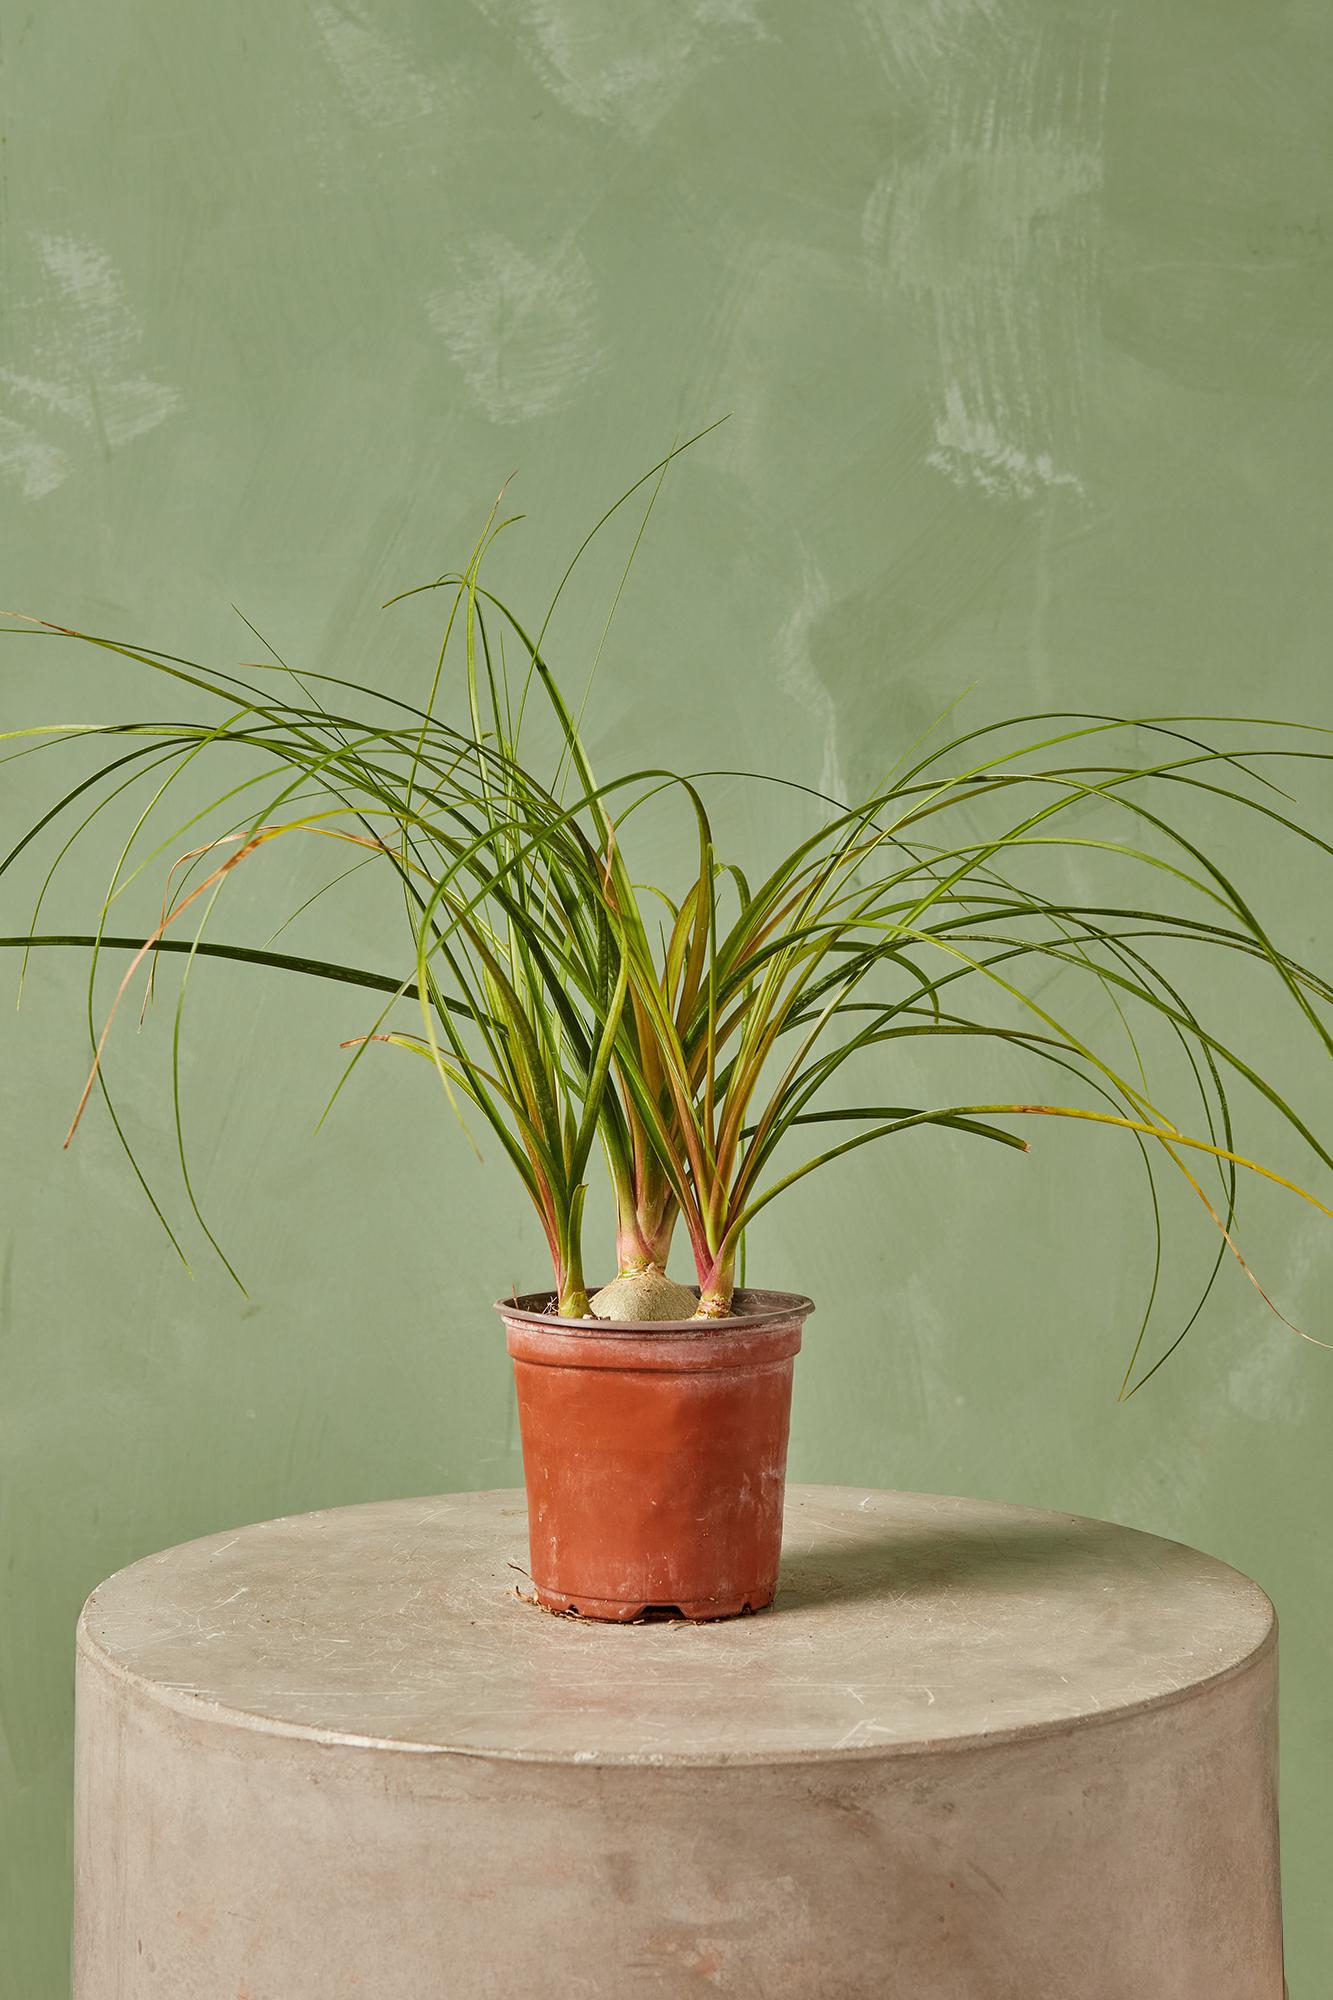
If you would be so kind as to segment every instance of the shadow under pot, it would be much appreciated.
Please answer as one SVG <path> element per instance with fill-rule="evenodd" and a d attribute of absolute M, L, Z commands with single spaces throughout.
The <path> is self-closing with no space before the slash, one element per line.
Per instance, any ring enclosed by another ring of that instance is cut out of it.
<path fill-rule="evenodd" d="M 769 1606 L 778 1584 L 793 1365 L 812 1302 L 797 1294 L 739 1289 L 727 1319 L 641 1323 L 558 1319 L 546 1293 L 499 1302 L 515 1373 L 529 1520 L 530 1572 L 538 1601 L 549 1609 L 601 1620 L 627 1621 L 657 1614 L 700 1620 L 730 1617 Z"/>

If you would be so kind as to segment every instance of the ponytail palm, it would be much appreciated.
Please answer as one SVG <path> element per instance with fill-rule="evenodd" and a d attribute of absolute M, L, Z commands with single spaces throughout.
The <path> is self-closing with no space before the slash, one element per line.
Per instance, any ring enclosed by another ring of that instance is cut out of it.
<path fill-rule="evenodd" d="M 749 1227 L 787 1187 L 863 1146 L 931 1126 L 1021 1152 L 1031 1119 L 1053 1116 L 1127 1134 L 1143 1165 L 1156 1244 L 1149 1299 L 1125 1381 L 1134 1387 L 1161 1263 L 1160 1170 L 1178 1176 L 1221 1231 L 1206 1293 L 1231 1247 L 1241 1172 L 1273 1180 L 1330 1214 L 1315 1195 L 1238 1149 L 1232 1091 L 1240 1079 L 1326 1169 L 1333 1153 L 1215 1017 L 1216 966 L 1249 960 L 1320 1057 L 1333 1051 L 1330 980 L 1286 951 L 1192 827 L 1230 814 L 1322 869 L 1333 848 L 1294 815 L 1280 771 L 1327 772 L 1327 732 L 1186 716 L 1026 715 L 915 746 L 865 797 L 850 803 L 752 773 L 641 768 L 598 774 L 546 654 L 547 624 L 533 631 L 481 581 L 488 551 L 509 522 L 493 512 L 467 566 L 424 585 L 443 604 L 443 632 L 421 706 L 275 661 L 233 674 L 91 634 L 24 623 L 30 639 L 74 638 L 125 658 L 202 696 L 207 716 L 13 732 L 11 758 L 90 738 L 104 753 L 0 859 L 1 876 L 42 836 L 58 842 L 27 927 L 3 943 L 87 948 L 90 998 L 105 954 L 131 952 L 111 1009 L 93 1013 L 93 1066 L 75 1124 L 94 1090 L 116 1120 L 102 1057 L 119 1002 L 164 953 L 184 957 L 171 1057 L 184 1192 L 199 1221 L 181 1120 L 178 1073 L 188 979 L 199 957 L 225 958 L 367 990 L 379 1003 L 349 1043 L 329 1104 L 376 1044 L 425 1063 L 468 1130 L 488 1129 L 534 1204 L 551 1259 L 558 1312 L 586 1317 L 583 1204 L 599 1156 L 614 1194 L 618 1314 L 679 1315 L 683 1294 L 661 1282 L 676 1231 L 689 1240 L 703 1316 L 729 1313 Z M 339 865 L 288 921 L 356 873 L 381 882 L 405 922 L 400 960 L 371 967 L 210 935 L 223 889 L 292 838 L 327 842 Z M 42 924 L 47 890 L 64 857 L 118 803 L 132 813 L 93 931 L 55 935 Z M 718 780 L 767 790 L 806 829 L 763 875 L 723 852 L 709 805 Z M 689 818 L 696 858 L 685 883 L 650 888 L 635 862 L 648 810 L 674 802 Z M 960 1059 L 970 1048 L 1021 1087 L 943 1090 L 935 1102 L 905 1082 L 916 1049 Z M 167 880 L 159 920 L 144 938 L 117 926 L 120 898 L 142 876 Z M 225 773 L 203 808 L 180 806 L 204 772 Z M 1166 1081 L 1155 1074 L 1165 1046 L 1179 1051 Z M 537 713 L 544 713 L 546 751 L 530 749 Z"/>

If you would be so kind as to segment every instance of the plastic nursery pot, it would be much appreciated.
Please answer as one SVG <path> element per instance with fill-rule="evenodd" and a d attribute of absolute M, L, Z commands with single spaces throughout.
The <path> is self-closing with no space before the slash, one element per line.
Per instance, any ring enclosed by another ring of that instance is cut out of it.
<path fill-rule="evenodd" d="M 793 1365 L 812 1302 L 796 1294 L 738 1290 L 728 1319 L 638 1323 L 557 1319 L 550 1310 L 551 1294 L 526 1295 L 499 1303 L 515 1372 L 528 1505 L 531 1576 L 539 1602 L 551 1609 L 615 1622 L 666 1612 L 697 1620 L 729 1617 L 770 1605 L 777 1589 Z"/>

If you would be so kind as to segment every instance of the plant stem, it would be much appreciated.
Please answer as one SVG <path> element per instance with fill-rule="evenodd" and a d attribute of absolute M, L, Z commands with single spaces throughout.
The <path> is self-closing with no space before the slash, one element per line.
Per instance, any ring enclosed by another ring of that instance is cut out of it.
<path fill-rule="evenodd" d="M 583 1275 L 581 1255 L 574 1259 L 573 1265 L 563 1272 L 558 1293 L 557 1308 L 559 1317 L 586 1318 L 591 1316 L 589 1297 Z"/>
<path fill-rule="evenodd" d="M 697 1317 L 722 1318 L 729 1316 L 733 1310 L 735 1253 L 733 1249 L 714 1263 L 706 1278 L 701 1280 Z"/>

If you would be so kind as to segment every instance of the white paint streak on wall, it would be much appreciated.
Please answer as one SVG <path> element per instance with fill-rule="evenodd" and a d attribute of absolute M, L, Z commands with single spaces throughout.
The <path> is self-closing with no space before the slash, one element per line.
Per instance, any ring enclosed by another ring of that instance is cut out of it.
<path fill-rule="evenodd" d="M 938 75 L 942 65 L 955 59 L 965 38 L 996 19 L 1004 0 L 857 0 L 857 10 L 883 64 L 895 73 L 924 80 Z"/>
<path fill-rule="evenodd" d="M 962 486 L 972 483 L 995 497 L 1033 498 L 1040 489 L 1063 486 L 1084 494 L 1083 482 L 1074 474 L 1058 470 L 1048 452 L 1031 453 L 1008 441 L 988 417 L 980 416 L 966 406 L 962 391 L 955 382 L 946 386 L 944 413 L 935 419 L 933 447 L 924 461 Z"/>
<path fill-rule="evenodd" d="M 1308 1409 L 1307 1371 L 1312 1357 L 1309 1345 L 1272 1314 L 1259 1314 L 1253 1308 L 1236 1319 L 1247 1350 L 1229 1370 L 1224 1387 L 1224 1400 L 1232 1409 L 1260 1422 L 1301 1423 Z M 1325 1327 L 1317 1322 L 1323 1288 L 1319 1276 L 1326 1262 L 1325 1223 L 1317 1217 L 1292 1227 L 1281 1266 L 1281 1291 L 1272 1295 L 1296 1324 L 1325 1338 Z"/>
<path fill-rule="evenodd" d="M 10 317 L 16 326 L 31 322 L 35 335 L 14 365 L 0 365 L 0 384 L 24 414 L 0 414 L 0 468 L 16 481 L 26 498 L 40 498 L 57 488 L 72 464 L 69 450 L 46 434 L 52 417 L 96 439 L 108 453 L 163 423 L 181 404 L 179 389 L 132 370 L 145 328 L 125 298 L 123 284 L 110 257 L 96 246 L 70 235 L 33 232 L 31 242 L 36 255 L 37 295 L 18 296 Z"/>
<path fill-rule="evenodd" d="M 645 136 L 689 85 L 693 72 L 721 56 L 738 30 L 751 39 L 767 36 L 755 0 L 585 0 L 574 10 L 566 0 L 476 0 L 484 14 L 512 37 L 516 48 L 551 93 L 571 111 Z"/>
<path fill-rule="evenodd" d="M 865 208 L 862 233 L 868 257 L 890 296 L 911 298 L 932 336 L 937 356 L 934 443 L 926 461 L 958 485 L 1000 500 L 1025 500 L 1053 487 L 1083 493 L 1082 482 L 1067 461 L 1077 441 L 1089 334 L 1095 323 L 1095 198 L 1104 178 L 1102 153 L 1109 14 L 1090 30 L 1085 20 L 1055 12 L 1047 24 L 998 0 L 933 0 L 905 7 L 896 0 L 861 0 L 861 15 L 884 66 L 916 104 L 934 105 L 928 135 L 918 154 L 879 182 Z"/>
<path fill-rule="evenodd" d="M 24 499 L 39 499 L 59 486 L 67 475 L 68 461 L 64 452 L 41 438 L 36 432 L 11 418 L 0 415 L 0 471 L 17 483 Z"/>
<path fill-rule="evenodd" d="M 475 402 L 496 422 L 513 423 L 548 413 L 567 403 L 605 358 L 597 335 L 597 298 L 587 260 L 572 246 L 560 245 L 545 260 L 535 260 L 509 239 L 494 233 L 477 233 L 456 256 L 452 281 L 425 299 L 427 315 L 460 370 Z"/>
<path fill-rule="evenodd" d="M 1248 1355 L 1230 1369 L 1225 1382 L 1225 1399 L 1232 1409 L 1260 1422 L 1299 1423 L 1305 1414 L 1308 1386 L 1303 1372 L 1309 1365 L 1309 1349 L 1278 1322 L 1271 1330 L 1259 1325 L 1254 1328 L 1254 1344 Z"/>
<path fill-rule="evenodd" d="M 318 0 L 313 17 L 325 51 L 354 113 L 368 125 L 395 126 L 426 114 L 432 109 L 433 93 L 430 84 L 392 44 L 355 9 L 336 0 Z"/>
<path fill-rule="evenodd" d="M 811 644 L 811 631 L 831 606 L 831 596 L 825 575 L 811 551 L 802 542 L 799 553 L 799 595 L 778 633 L 776 651 L 780 684 L 809 715 L 823 736 L 824 756 L 818 783 L 821 790 L 839 801 L 849 797 L 840 737 L 838 706 L 830 689 L 816 671 Z"/>

